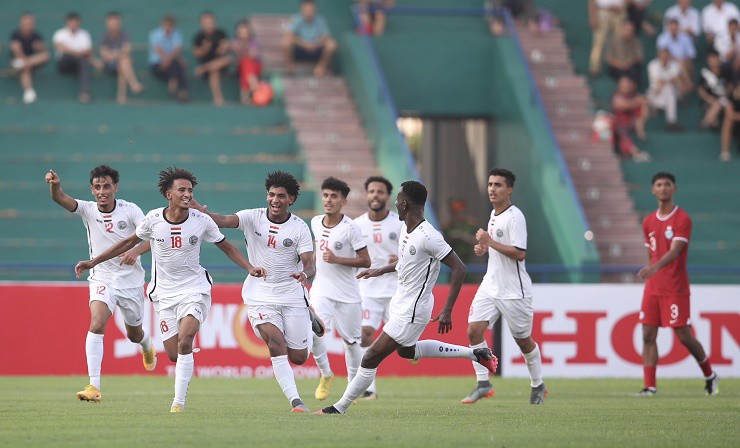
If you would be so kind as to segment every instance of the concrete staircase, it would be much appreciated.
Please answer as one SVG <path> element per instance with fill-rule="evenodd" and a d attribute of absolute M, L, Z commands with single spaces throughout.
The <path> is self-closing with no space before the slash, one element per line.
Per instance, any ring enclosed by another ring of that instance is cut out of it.
<path fill-rule="evenodd" d="M 594 118 L 591 107 L 591 96 L 587 81 L 584 77 L 575 75 L 563 31 L 557 27 L 548 33 L 537 36 L 532 34 L 521 24 L 517 28 L 524 53 L 528 60 L 552 124 L 553 129 L 592 228 L 603 265 L 640 265 L 645 263 L 646 258 L 639 216 L 624 180 L 618 157 L 614 152 L 611 144 L 591 141 L 591 128 Z M 630 274 L 611 279 L 625 281 L 634 281 Z"/>
<path fill-rule="evenodd" d="M 325 177 L 336 176 L 349 184 L 351 191 L 345 211 L 348 216 L 355 217 L 365 212 L 364 181 L 368 176 L 379 173 L 371 144 L 366 134 L 345 80 L 341 76 L 329 75 L 318 79 L 311 75 L 311 65 L 297 65 L 295 77 L 283 77 L 284 95 L 288 115 L 307 160 L 307 165 L 317 189 Z M 262 47 L 264 70 L 270 72 L 284 73 L 285 64 L 280 46 L 283 35 L 287 32 L 291 17 L 280 15 L 270 16 L 260 15 L 251 17 L 251 23 Z"/>

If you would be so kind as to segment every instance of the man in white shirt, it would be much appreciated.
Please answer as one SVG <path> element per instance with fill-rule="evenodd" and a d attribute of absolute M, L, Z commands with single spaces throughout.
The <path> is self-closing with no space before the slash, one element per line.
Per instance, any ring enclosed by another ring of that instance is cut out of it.
<path fill-rule="evenodd" d="M 356 268 L 370 268 L 371 260 L 359 226 L 352 220 L 341 212 L 346 203 L 350 188 L 344 181 L 330 176 L 321 185 L 322 198 L 325 214 L 316 216 L 311 220 L 311 224 L 316 252 L 316 273 L 310 292 L 311 304 L 319 318 L 325 323 L 327 331 L 337 330 L 345 345 L 345 357 L 349 383 L 354 378 L 363 355 L 360 345 L 362 333 L 362 307 Z M 331 370 L 326 347 L 322 338 L 314 335 L 312 353 L 321 373 L 320 381 L 315 393 L 315 398 L 322 401 L 328 397 L 334 376 Z"/>
<path fill-rule="evenodd" d="M 357 277 L 361 280 L 380 276 L 394 271 L 398 271 L 398 288 L 391 301 L 389 321 L 385 325 L 382 332 L 364 355 L 356 376 L 349 384 L 342 398 L 332 406 L 320 410 L 315 414 L 344 414 L 350 406 L 370 385 L 375 377 L 379 364 L 394 352 L 407 359 L 434 358 L 464 358 L 476 361 L 484 366 L 489 372 L 495 372 L 498 361 L 488 348 L 474 349 L 433 340 L 418 340 L 429 322 L 439 322 L 439 334 L 446 334 L 452 327 L 452 309 L 459 293 L 467 270 L 461 260 L 436 229 L 424 219 L 424 209 L 428 192 L 422 183 L 407 180 L 401 185 L 396 201 L 399 217 L 404 221 L 398 255 L 398 261 L 380 268 L 360 272 Z M 440 270 L 440 262 L 452 269 L 449 294 L 443 310 L 435 318 L 431 319 L 434 303 L 432 292 Z"/>
<path fill-rule="evenodd" d="M 399 238 L 403 224 L 398 215 L 387 208 L 393 186 L 389 180 L 381 176 L 370 176 L 364 183 L 368 205 L 368 211 L 354 220 L 361 228 L 371 259 L 371 269 L 378 269 L 397 261 Z M 361 347 L 364 354 L 372 343 L 374 334 L 381 326 L 381 324 L 389 321 L 390 301 L 396 290 L 398 276 L 396 272 L 392 272 L 381 277 L 370 278 L 359 282 L 362 301 L 362 336 Z M 375 380 L 364 393 L 363 398 L 372 400 L 377 398 L 377 389 Z"/>
<path fill-rule="evenodd" d="M 738 19 L 732 18 L 728 24 L 728 32 L 720 36 L 715 39 L 714 48 L 719 55 L 720 59 L 723 63 L 731 63 L 733 59 L 739 56 L 740 50 L 740 32 L 738 29 Z"/>
<path fill-rule="evenodd" d="M 693 0 L 677 0 L 675 5 L 667 9 L 664 15 L 664 26 L 668 26 L 669 20 L 674 19 L 678 21 L 680 30 L 688 34 L 695 39 L 701 34 L 700 15 L 697 9 L 691 6 Z"/>
<path fill-rule="evenodd" d="M 682 71 L 678 62 L 672 58 L 668 48 L 662 47 L 658 51 L 658 56 L 648 64 L 649 88 L 647 94 L 648 101 L 653 108 L 664 110 L 666 119 L 666 129 L 670 131 L 681 131 L 682 127 L 677 124 L 677 105 L 680 93 Z"/>
<path fill-rule="evenodd" d="M 125 254 L 120 262 L 109 261 L 92 270 L 88 278 L 89 288 L 90 327 L 86 339 L 85 348 L 90 384 L 76 395 L 81 401 L 100 402 L 102 398 L 100 381 L 102 360 L 104 351 L 103 342 L 105 327 L 117 306 L 123 316 L 128 339 L 142 347 L 144 368 L 148 371 L 154 370 L 157 360 L 150 336 L 142 326 L 145 300 L 143 292 L 144 272 L 138 256 L 149 250 L 149 243 L 143 243 Z M 132 234 L 145 217 L 137 205 L 114 197 L 118 191 L 119 172 L 107 165 L 100 165 L 90 172 L 91 192 L 96 201 L 85 201 L 73 198 L 63 192 L 59 176 L 51 169 L 45 178 L 50 187 L 52 200 L 67 210 L 80 216 L 87 231 L 89 253 L 92 258 Z"/>
<path fill-rule="evenodd" d="M 265 181 L 267 208 L 241 210 L 231 215 L 222 215 L 211 211 L 194 201 L 192 206 L 211 216 L 220 228 L 237 228 L 244 233 L 249 260 L 261 270 L 268 272 L 268 276 L 247 276 L 242 291 L 242 297 L 248 308 L 248 318 L 256 336 L 265 342 L 269 350 L 274 374 L 294 413 L 310 412 L 299 396 L 290 362 L 299 366 L 305 363 L 311 348 L 312 331 L 321 337 L 325 330 L 323 324 L 309 307 L 305 285 L 306 281 L 314 276 L 316 271 L 310 230 L 304 221 L 290 212 L 290 206 L 295 202 L 300 191 L 300 185 L 295 177 L 283 171 L 276 171 L 268 175 Z"/>
<path fill-rule="evenodd" d="M 52 41 L 56 51 L 57 66 L 59 71 L 64 74 L 75 74 L 79 76 L 80 84 L 79 100 L 83 103 L 90 102 L 90 85 L 91 65 L 93 61 L 93 51 L 92 42 L 89 32 L 80 28 L 81 20 L 79 14 L 73 12 L 68 14 L 65 19 L 65 27 L 58 30 L 54 33 Z"/>
<path fill-rule="evenodd" d="M 488 269 L 471 305 L 468 320 L 468 334 L 471 349 L 487 348 L 484 336 L 487 329 L 491 328 L 502 315 L 505 319 L 513 338 L 519 347 L 526 361 L 531 380 L 530 404 L 541 405 L 547 394 L 547 389 L 542 379 L 540 349 L 531 336 L 533 319 L 532 296 L 532 283 L 525 267 L 527 244 L 527 234 L 525 218 L 521 211 L 510 202 L 516 177 L 510 170 L 495 168 L 489 172 L 488 195 L 493 206 L 487 230 L 479 229 L 476 234 L 478 243 L 475 247 L 476 256 L 488 255 Z M 489 379 L 489 372 L 474 363 L 478 384 L 468 397 L 463 399 L 462 403 L 470 404 L 495 395 Z"/>
<path fill-rule="evenodd" d="M 592 47 L 590 55 L 590 74 L 597 77 L 600 73 L 604 48 L 610 35 L 616 35 L 620 22 L 626 18 L 625 0 L 588 0 L 589 23 L 593 31 Z"/>
<path fill-rule="evenodd" d="M 740 11 L 736 5 L 731 2 L 727 2 L 723 0 L 713 0 L 711 4 L 707 5 L 702 11 L 702 26 L 707 42 L 712 46 L 716 38 L 728 32 L 728 24 L 731 19 L 740 19 Z"/>
<path fill-rule="evenodd" d="M 194 370 L 193 340 L 210 311 L 212 282 L 211 276 L 200 264 L 200 251 L 203 242 L 215 243 L 233 262 L 256 277 L 265 277 L 265 270 L 258 268 L 253 268 L 239 250 L 228 242 L 210 217 L 190 207 L 197 180 L 193 174 L 184 169 L 169 167 L 159 173 L 158 191 L 168 200 L 168 207 L 151 210 L 137 227 L 135 233 L 123 239 L 89 261 L 81 261 L 74 267 L 78 279 L 82 272 L 93 268 L 133 248 L 142 240 L 150 241 L 152 254 L 152 277 L 147 289 L 147 295 L 154 303 L 165 351 L 172 362 L 176 362 L 175 377 L 175 395 L 170 413 L 183 413 L 189 384 Z"/>

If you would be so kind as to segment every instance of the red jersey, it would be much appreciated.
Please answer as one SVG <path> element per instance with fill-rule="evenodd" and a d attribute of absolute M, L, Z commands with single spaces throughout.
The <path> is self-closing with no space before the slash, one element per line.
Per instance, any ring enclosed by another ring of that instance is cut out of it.
<path fill-rule="evenodd" d="M 643 221 L 643 230 L 645 238 L 645 246 L 649 248 L 651 264 L 657 263 L 669 250 L 673 240 L 685 241 L 687 245 L 683 247 L 677 259 L 660 270 L 646 281 L 646 293 L 658 295 L 690 295 L 687 267 L 688 244 L 692 228 L 692 221 L 687 213 L 676 206 L 666 217 L 661 217 L 658 211 L 647 216 Z"/>

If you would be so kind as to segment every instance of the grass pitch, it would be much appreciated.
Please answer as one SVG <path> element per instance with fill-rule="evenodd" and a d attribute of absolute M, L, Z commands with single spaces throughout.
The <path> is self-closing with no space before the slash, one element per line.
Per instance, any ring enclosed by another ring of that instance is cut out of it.
<path fill-rule="evenodd" d="M 74 394 L 88 383 L 86 377 L 0 377 L 0 446 L 148 447 L 223 446 L 297 447 L 378 446 L 474 446 L 478 447 L 555 446 L 736 446 L 740 437 L 740 380 L 722 379 L 719 397 L 704 397 L 702 380 L 659 380 L 660 396 L 652 398 L 636 398 L 630 395 L 640 388 L 640 380 L 577 380 L 549 379 L 550 397 L 542 407 L 528 405 L 529 387 L 527 380 L 495 379 L 496 396 L 471 406 L 458 403 L 474 385 L 474 378 L 380 378 L 380 400 L 373 402 L 362 401 L 343 416 L 293 415 L 275 380 L 192 379 L 185 414 L 168 414 L 173 392 L 173 378 L 161 377 L 103 377 L 103 403 L 78 402 Z M 306 404 L 313 410 L 332 403 L 342 394 L 347 381 L 335 380 L 329 400 L 320 404 L 313 397 L 316 380 L 300 380 L 297 384 Z"/>

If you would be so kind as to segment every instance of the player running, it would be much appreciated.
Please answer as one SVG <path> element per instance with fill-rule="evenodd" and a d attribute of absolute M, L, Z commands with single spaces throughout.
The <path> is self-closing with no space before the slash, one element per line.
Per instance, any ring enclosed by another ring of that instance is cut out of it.
<path fill-rule="evenodd" d="M 673 198 L 677 189 L 675 175 L 665 172 L 659 172 L 652 177 L 652 193 L 657 197 L 659 206 L 655 214 L 648 215 L 642 222 L 645 239 L 645 245 L 648 249 L 649 264 L 639 271 L 639 278 L 647 279 L 644 292 L 640 315 L 643 333 L 644 388 L 636 395 L 649 397 L 657 394 L 656 383 L 656 369 L 658 358 L 657 339 L 658 327 L 672 327 L 680 341 L 696 359 L 704 375 L 706 395 L 715 395 L 719 392 L 718 385 L 719 381 L 701 344 L 693 335 L 690 326 L 690 287 L 686 267 L 692 223 L 689 215 L 676 205 Z"/>
<path fill-rule="evenodd" d="M 467 332 L 471 348 L 486 348 L 485 333 L 503 315 L 512 335 L 525 358 L 531 381 L 530 404 L 541 405 L 548 392 L 541 375 L 541 354 L 538 346 L 531 337 L 533 321 L 532 294 L 532 283 L 525 267 L 527 244 L 526 222 L 523 213 L 510 202 L 516 177 L 510 170 L 495 168 L 489 172 L 488 189 L 489 200 L 493 206 L 487 230 L 479 229 L 476 234 L 477 244 L 474 249 L 476 256 L 488 255 L 487 271 L 470 306 Z M 473 362 L 478 383 L 476 387 L 461 403 L 472 404 L 483 398 L 491 398 L 494 394 L 488 370 Z"/>
<path fill-rule="evenodd" d="M 123 315 L 128 339 L 142 347 L 144 368 L 148 371 L 154 370 L 157 360 L 150 336 L 142 326 L 145 299 L 143 293 L 144 271 L 137 256 L 149 250 L 148 244 L 143 244 L 124 254 L 122 261 L 109 261 L 92 270 L 88 278 L 89 288 L 90 327 L 87 334 L 85 348 L 90 384 L 75 395 L 82 401 L 100 402 L 102 398 L 100 380 L 104 346 L 103 342 L 105 327 L 117 306 Z M 142 211 L 136 204 L 115 198 L 118 191 L 119 171 L 102 164 L 90 172 L 91 192 L 96 201 L 85 201 L 73 198 L 63 192 L 59 176 L 52 169 L 45 176 L 53 200 L 67 210 L 80 216 L 87 231 L 90 257 L 94 257 L 135 232 L 136 227 L 144 218 Z"/>
<path fill-rule="evenodd" d="M 452 270 L 448 298 L 442 311 L 431 322 L 439 322 L 439 333 L 444 334 L 452 329 L 452 309 L 459 293 L 467 270 L 462 262 L 438 231 L 425 220 L 423 213 L 428 191 L 420 182 L 406 181 L 401 186 L 395 203 L 400 217 L 404 222 L 398 256 L 399 260 L 381 268 L 360 272 L 357 277 L 361 279 L 373 278 L 397 270 L 399 279 L 397 290 L 390 303 L 390 316 L 381 333 L 364 355 L 356 376 L 348 386 L 342 398 L 336 403 L 317 412 L 317 414 L 344 414 L 349 407 L 369 386 L 375 378 L 378 365 L 393 352 L 406 359 L 435 358 L 464 358 L 475 360 L 485 366 L 491 372 L 495 371 L 498 361 L 488 348 L 472 348 L 449 344 L 434 340 L 418 340 L 432 315 L 434 303 L 432 292 L 440 270 L 440 261 Z"/>
<path fill-rule="evenodd" d="M 402 223 L 397 214 L 388 209 L 388 203 L 392 190 L 392 184 L 386 178 L 379 176 L 371 176 L 364 183 L 368 205 L 368 211 L 354 220 L 361 228 L 372 261 L 371 269 L 377 269 L 397 261 L 399 238 L 401 231 Z M 359 282 L 362 305 L 362 336 L 361 347 L 363 356 L 373 341 L 374 334 L 381 326 L 381 322 L 389 322 L 389 307 L 391 298 L 395 292 L 398 279 L 398 273 L 394 271 L 381 277 L 369 278 Z M 372 400 L 377 398 L 377 390 L 376 383 L 374 380 L 363 394 L 363 398 Z"/>
<path fill-rule="evenodd" d="M 327 331 L 337 330 L 345 345 L 345 358 L 349 382 L 353 379 L 359 367 L 363 355 L 360 345 L 362 333 L 362 307 L 357 276 L 357 268 L 370 268 L 371 260 L 359 226 L 351 219 L 342 213 L 342 209 L 346 204 L 350 188 L 345 182 L 330 176 L 321 184 L 322 198 L 325 214 L 314 217 L 311 221 L 311 228 L 317 250 L 316 261 L 316 275 L 312 283 L 310 303 L 318 316 L 325 324 Z M 312 353 L 321 373 L 320 381 L 315 393 L 315 398 L 321 401 L 328 397 L 331 383 L 334 377 L 330 367 L 326 346 L 322 338 L 314 335 Z"/>
<path fill-rule="evenodd" d="M 151 241 L 152 258 L 151 279 L 147 289 L 147 295 L 154 304 L 166 353 L 172 362 L 176 362 L 175 385 L 175 395 L 170 412 L 177 413 L 184 412 L 187 390 L 194 370 L 193 339 L 208 315 L 211 304 L 212 278 L 200 264 L 200 250 L 203 242 L 215 243 L 233 262 L 257 277 L 265 277 L 265 270 L 251 266 L 240 251 L 228 242 L 210 217 L 190 207 L 197 182 L 193 174 L 183 169 L 169 167 L 160 172 L 158 185 L 160 193 L 168 200 L 168 206 L 151 210 L 136 228 L 136 232 L 118 242 L 88 261 L 81 261 L 74 267 L 78 278 L 86 270 L 92 269 L 132 248 L 141 241 Z"/>
<path fill-rule="evenodd" d="M 192 205 L 211 216 L 218 226 L 224 228 L 237 228 L 244 233 L 249 260 L 268 271 L 270 275 L 260 280 L 250 276 L 245 280 L 242 292 L 244 303 L 248 305 L 248 318 L 256 335 L 268 345 L 275 377 L 295 413 L 310 412 L 298 394 L 292 368 L 289 363 L 300 365 L 307 361 L 312 330 L 322 336 L 324 331 L 323 324 L 312 316 L 308 305 L 305 282 L 315 274 L 313 246 L 310 230 L 304 221 L 290 212 L 290 206 L 294 204 L 299 194 L 300 186 L 295 177 L 286 172 L 276 171 L 268 175 L 265 182 L 267 193 L 267 208 L 245 209 L 230 215 L 222 215 L 210 211 L 196 202 Z"/>

